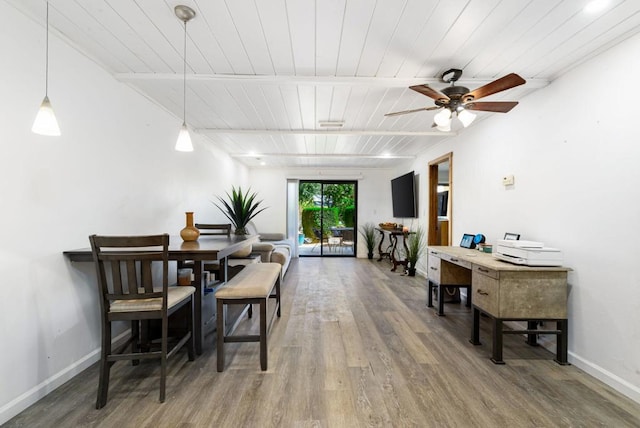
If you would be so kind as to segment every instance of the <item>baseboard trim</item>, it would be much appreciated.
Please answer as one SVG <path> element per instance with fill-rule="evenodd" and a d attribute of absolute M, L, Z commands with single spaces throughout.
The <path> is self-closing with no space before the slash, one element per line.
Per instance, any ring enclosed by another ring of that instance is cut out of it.
<path fill-rule="evenodd" d="M 591 362 L 581 357 L 573 352 L 568 351 L 568 362 L 593 377 L 599 380 L 635 402 L 640 403 L 640 388 L 634 385 L 614 374 Z M 551 339 L 539 342 L 539 344 L 549 351 L 555 354 L 556 350 L 556 345 L 555 336 Z M 527 327 L 520 322 L 515 321 L 505 322 L 505 325 L 511 328 L 519 328 L 521 329 Z"/>
<path fill-rule="evenodd" d="M 572 352 L 568 352 L 568 358 L 569 362 L 590 375 L 606 384 L 612 388 L 636 402 L 640 404 L 640 388 L 637 386 L 632 384 L 616 375 L 589 361 L 584 359 Z"/>
<path fill-rule="evenodd" d="M 14 399 L 0 408 L 0 426 L 8 421 L 77 375 L 99 361 L 100 357 L 100 349 L 98 348 L 59 372 L 51 376 L 39 384 Z M 130 335 L 130 330 L 126 330 L 114 338 L 112 342 L 114 345 L 121 342 Z"/>

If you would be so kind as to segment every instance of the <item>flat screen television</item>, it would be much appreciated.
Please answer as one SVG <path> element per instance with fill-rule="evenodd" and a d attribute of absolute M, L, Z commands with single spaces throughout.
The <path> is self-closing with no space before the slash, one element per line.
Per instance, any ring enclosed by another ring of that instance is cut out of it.
<path fill-rule="evenodd" d="M 416 218 L 417 214 L 415 192 L 415 177 L 414 170 L 408 173 L 391 180 L 392 201 L 394 218 Z"/>
<path fill-rule="evenodd" d="M 442 191 L 444 192 L 440 192 L 437 194 L 438 206 L 438 211 L 437 215 L 441 217 L 446 217 L 448 213 L 447 214 L 448 204 L 448 191 Z"/>

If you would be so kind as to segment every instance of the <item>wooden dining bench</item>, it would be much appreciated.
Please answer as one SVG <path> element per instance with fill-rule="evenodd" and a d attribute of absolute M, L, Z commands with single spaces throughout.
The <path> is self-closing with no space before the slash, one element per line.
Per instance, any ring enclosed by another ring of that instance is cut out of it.
<path fill-rule="evenodd" d="M 281 274 L 281 265 L 277 263 L 257 263 L 248 265 L 215 292 L 217 303 L 217 364 L 217 372 L 223 372 L 225 362 L 224 343 L 231 342 L 260 342 L 260 360 L 261 370 L 267 370 L 267 335 L 276 314 L 281 317 L 280 298 Z M 259 304 L 260 310 L 260 335 L 232 335 L 233 330 L 226 333 L 224 311 L 224 305 L 233 305 L 249 305 L 248 316 L 252 317 L 252 304 Z M 267 325 L 267 304 L 269 299 L 275 299 L 276 303 L 273 315 Z"/>

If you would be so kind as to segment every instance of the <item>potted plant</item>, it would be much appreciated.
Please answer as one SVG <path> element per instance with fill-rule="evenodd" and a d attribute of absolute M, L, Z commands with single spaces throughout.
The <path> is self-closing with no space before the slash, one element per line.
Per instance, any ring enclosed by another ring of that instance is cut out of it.
<path fill-rule="evenodd" d="M 418 260 L 425 250 L 426 249 L 424 231 L 420 226 L 413 232 L 409 232 L 405 234 L 406 243 L 407 245 L 406 250 L 407 270 L 408 276 L 415 276 L 416 271 L 416 267 Z"/>
<path fill-rule="evenodd" d="M 375 232 L 375 227 L 373 223 L 369 222 L 361 225 L 359 229 L 359 233 L 364 237 L 368 252 L 368 259 L 372 259 L 376 241 Z"/>
<path fill-rule="evenodd" d="M 241 186 L 237 189 L 233 186 L 231 194 L 227 193 L 228 201 L 219 196 L 218 197 L 222 205 L 214 204 L 228 218 L 235 228 L 234 234 L 239 235 L 247 235 L 246 227 L 249 221 L 267 208 L 257 209 L 262 201 L 255 201 L 256 193 L 250 193 L 250 189 L 243 193 Z"/>

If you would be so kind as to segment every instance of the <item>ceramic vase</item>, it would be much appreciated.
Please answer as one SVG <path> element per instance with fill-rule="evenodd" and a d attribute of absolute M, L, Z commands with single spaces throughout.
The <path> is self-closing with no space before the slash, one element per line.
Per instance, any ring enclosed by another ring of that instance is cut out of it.
<path fill-rule="evenodd" d="M 186 242 L 192 241 L 196 241 L 200 234 L 199 230 L 194 226 L 193 212 L 186 212 L 186 227 L 181 230 L 180 233 L 181 238 Z"/>

